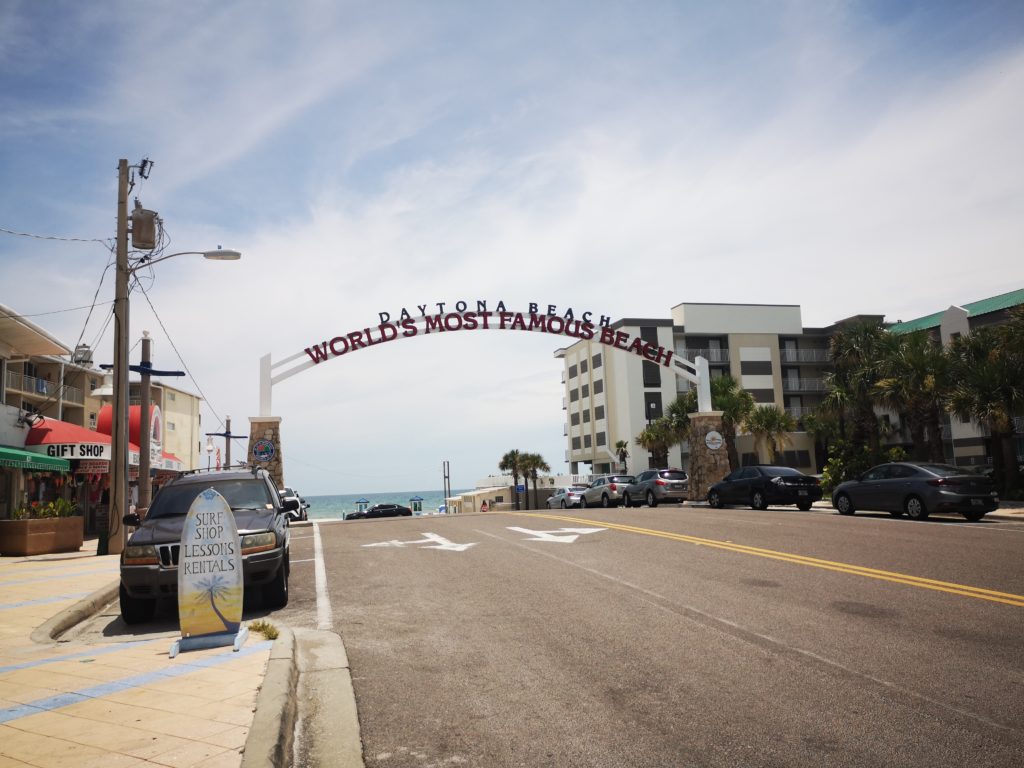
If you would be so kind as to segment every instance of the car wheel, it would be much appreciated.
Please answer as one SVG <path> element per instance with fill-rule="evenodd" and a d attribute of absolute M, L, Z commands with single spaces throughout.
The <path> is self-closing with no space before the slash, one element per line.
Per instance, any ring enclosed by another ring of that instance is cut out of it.
<path fill-rule="evenodd" d="M 122 584 L 119 589 L 119 598 L 120 612 L 125 624 L 132 625 L 143 623 L 150 620 L 154 616 L 156 602 L 154 599 L 136 598 L 130 596 Z"/>
<path fill-rule="evenodd" d="M 752 494 L 751 503 L 751 507 L 756 510 L 765 510 L 768 506 L 767 498 L 763 491 L 757 490 Z"/>
<path fill-rule="evenodd" d="M 646 495 L 646 502 L 648 506 L 653 508 L 657 506 L 657 500 L 654 495 L 653 492 L 649 490 Z"/>
<path fill-rule="evenodd" d="M 965 518 L 969 521 L 973 522 L 977 522 L 981 520 L 987 512 L 983 510 L 970 510 L 962 513 Z"/>
<path fill-rule="evenodd" d="M 285 607 L 288 603 L 289 593 L 288 585 L 289 579 L 290 559 L 287 553 L 278 571 L 273 580 L 263 587 L 263 597 L 265 606 L 276 609 Z"/>
<path fill-rule="evenodd" d="M 909 519 L 922 521 L 928 518 L 929 513 L 922 500 L 917 496 L 912 495 L 905 500 L 904 509 Z"/>
<path fill-rule="evenodd" d="M 565 508 L 566 510 L 567 506 L 565 500 L 562 500 L 560 503 L 560 508 L 564 510 Z"/>
<path fill-rule="evenodd" d="M 812 506 L 812 502 L 808 501 L 798 501 L 797 504 L 798 509 L 802 511 L 809 511 Z"/>
<path fill-rule="evenodd" d="M 586 498 L 581 496 L 579 504 L 580 508 L 587 508 L 588 504 Z"/>
<path fill-rule="evenodd" d="M 855 508 L 850 497 L 845 493 L 840 493 L 835 500 L 835 507 L 840 515 L 853 515 L 855 512 Z"/>
<path fill-rule="evenodd" d="M 601 498 L 601 507 L 608 508 L 612 506 L 610 499 L 607 494 L 603 494 Z"/>
<path fill-rule="evenodd" d="M 633 503 L 629 493 L 624 493 L 623 498 L 623 506 L 627 508 L 632 507 Z"/>
<path fill-rule="evenodd" d="M 722 508 L 723 504 L 719 492 L 715 490 L 711 490 L 708 494 L 707 499 L 709 505 L 713 508 Z"/>

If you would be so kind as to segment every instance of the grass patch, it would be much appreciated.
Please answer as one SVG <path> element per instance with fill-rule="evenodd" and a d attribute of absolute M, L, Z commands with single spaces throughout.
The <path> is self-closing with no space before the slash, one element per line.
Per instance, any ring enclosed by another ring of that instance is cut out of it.
<path fill-rule="evenodd" d="M 248 627 L 251 632 L 256 632 L 262 634 L 266 639 L 271 640 L 277 639 L 279 635 L 279 631 L 276 626 L 265 620 L 261 619 L 249 623 Z"/>

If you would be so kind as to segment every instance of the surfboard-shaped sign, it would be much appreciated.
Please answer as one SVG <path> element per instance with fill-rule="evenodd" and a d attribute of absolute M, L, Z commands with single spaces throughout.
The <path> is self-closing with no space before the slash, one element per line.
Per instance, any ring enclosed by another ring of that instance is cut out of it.
<path fill-rule="evenodd" d="M 224 497 L 211 487 L 200 493 L 191 505 L 183 527 L 178 566 L 178 608 L 182 639 L 172 647 L 172 658 L 179 650 L 235 644 L 236 649 L 244 642 L 243 627 L 240 633 L 244 588 L 240 543 L 233 513 Z"/>

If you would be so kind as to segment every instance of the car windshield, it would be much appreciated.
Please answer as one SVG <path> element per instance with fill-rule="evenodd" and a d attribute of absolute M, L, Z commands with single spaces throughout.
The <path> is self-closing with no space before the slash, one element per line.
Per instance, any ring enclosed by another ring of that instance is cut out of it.
<path fill-rule="evenodd" d="M 782 467 L 770 466 L 760 468 L 763 474 L 768 477 L 797 476 L 802 476 L 802 473 L 797 470 L 787 467 Z"/>
<path fill-rule="evenodd" d="M 265 483 L 251 478 L 228 480 L 212 480 L 202 483 L 195 482 L 167 485 L 156 494 L 152 505 L 146 515 L 147 519 L 187 514 L 192 503 L 199 494 L 208 488 L 213 488 L 225 498 L 232 509 L 272 509 L 273 503 Z"/>
<path fill-rule="evenodd" d="M 964 468 L 943 464 L 937 464 L 929 463 L 918 465 L 920 468 L 939 476 L 942 477 L 970 474 L 970 471 Z"/>
<path fill-rule="evenodd" d="M 668 480 L 687 480 L 687 474 L 681 471 L 665 470 L 660 473 L 660 478 Z"/>

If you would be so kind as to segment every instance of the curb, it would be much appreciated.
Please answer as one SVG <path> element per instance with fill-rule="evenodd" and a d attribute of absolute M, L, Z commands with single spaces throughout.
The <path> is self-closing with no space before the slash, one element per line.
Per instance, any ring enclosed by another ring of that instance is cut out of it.
<path fill-rule="evenodd" d="M 60 635 L 91 616 L 118 598 L 120 578 L 89 595 L 51 618 L 31 633 L 30 638 L 35 643 L 45 644 L 57 640 Z"/>
<path fill-rule="evenodd" d="M 292 758 L 292 745 L 297 712 L 297 697 L 298 669 L 296 661 L 296 646 L 294 633 L 286 627 L 280 627 L 278 638 L 272 646 L 264 679 L 257 698 L 255 714 L 246 740 L 241 764 L 242 768 L 264 768 L 290 765 Z"/>

